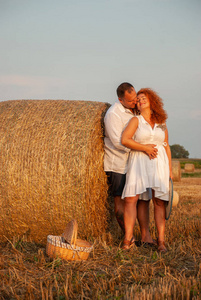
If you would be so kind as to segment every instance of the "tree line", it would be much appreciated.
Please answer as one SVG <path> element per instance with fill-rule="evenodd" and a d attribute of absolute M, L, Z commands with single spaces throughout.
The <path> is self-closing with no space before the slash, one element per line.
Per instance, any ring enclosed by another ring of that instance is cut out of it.
<path fill-rule="evenodd" d="M 174 145 L 170 145 L 172 158 L 189 158 L 189 152 L 182 146 L 178 144 L 172 144 Z"/>

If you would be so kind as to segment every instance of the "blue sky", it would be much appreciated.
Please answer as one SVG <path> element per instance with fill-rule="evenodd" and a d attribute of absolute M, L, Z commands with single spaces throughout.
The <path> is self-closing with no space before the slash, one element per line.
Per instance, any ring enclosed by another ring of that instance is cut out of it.
<path fill-rule="evenodd" d="M 116 101 L 116 87 L 122 82 L 127 81 L 133 84 L 137 90 L 143 87 L 150 87 L 157 91 L 164 101 L 165 108 L 168 114 L 169 141 L 171 145 L 176 143 L 184 146 L 190 153 L 190 157 L 201 158 L 201 13 L 201 0 L 103 0 L 99 1 L 85 0 L 0 0 L 0 38 L 1 42 L 0 53 L 0 100 L 29 99 L 51 99 L 86 100 L 108 102 L 112 104 Z"/>

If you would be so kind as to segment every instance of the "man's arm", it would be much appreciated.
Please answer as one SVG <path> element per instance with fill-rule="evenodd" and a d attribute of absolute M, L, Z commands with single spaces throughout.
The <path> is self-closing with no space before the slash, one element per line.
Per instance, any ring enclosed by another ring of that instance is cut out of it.
<path fill-rule="evenodd" d="M 105 125 L 105 129 L 106 137 L 108 137 L 115 148 L 116 148 L 125 152 L 130 152 L 130 149 L 129 149 L 121 144 L 121 139 L 122 131 L 124 130 L 124 126 L 121 119 L 118 115 L 114 113 L 107 114 L 104 120 Z"/>

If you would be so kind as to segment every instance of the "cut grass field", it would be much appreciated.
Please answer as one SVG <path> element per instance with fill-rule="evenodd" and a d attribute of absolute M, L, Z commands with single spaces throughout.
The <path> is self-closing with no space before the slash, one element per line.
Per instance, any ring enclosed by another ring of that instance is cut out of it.
<path fill-rule="evenodd" d="M 181 168 L 181 174 L 182 178 L 201 178 L 201 159 L 179 159 Z M 185 169 L 185 164 L 193 164 L 195 168 L 194 172 L 185 172 L 184 167 Z"/>
<path fill-rule="evenodd" d="M 201 172 L 196 172 L 192 173 L 182 172 L 182 175 L 180 175 L 184 178 L 189 178 L 187 177 L 194 178 L 201 178 Z"/>
<path fill-rule="evenodd" d="M 197 169 L 201 169 L 201 159 L 177 159 L 180 161 L 181 169 L 184 169 L 185 165 L 186 164 L 190 164 L 188 163 L 193 164 L 194 164 L 196 170 Z M 175 160 L 177 160 L 176 158 Z"/>
<path fill-rule="evenodd" d="M 94 248 L 87 261 L 75 262 L 69 262 L 58 259 L 51 260 L 45 253 L 45 245 L 37 244 L 28 240 L 24 237 L 11 239 L 4 243 L 0 244 L 0 299 L 72 299 L 150 299 L 201 299 L 201 187 L 201 178 L 182 178 L 180 182 L 174 182 L 174 189 L 179 193 L 180 201 L 177 207 L 173 209 L 170 219 L 166 223 L 166 239 L 168 251 L 166 254 L 159 254 L 156 249 L 134 248 L 127 252 L 122 251 L 119 247 L 122 237 L 118 232 L 112 235 L 109 231 L 106 235 L 94 240 Z M 157 237 L 153 218 L 153 205 L 151 204 L 150 228 L 152 236 Z M 135 237 L 140 238 L 139 226 L 135 225 Z"/>

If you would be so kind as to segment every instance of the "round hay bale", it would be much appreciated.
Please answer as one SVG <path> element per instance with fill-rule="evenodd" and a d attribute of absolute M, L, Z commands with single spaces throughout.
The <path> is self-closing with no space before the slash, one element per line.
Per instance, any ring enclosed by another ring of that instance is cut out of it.
<path fill-rule="evenodd" d="M 101 234 L 106 230 L 108 213 L 107 206 L 107 179 L 103 167 L 104 146 L 103 135 L 103 117 L 110 105 L 106 103 L 87 101 L 49 100 L 15 100 L 0 102 L 0 225 L 0 240 L 3 240 L 3 236 L 10 238 L 27 234 L 34 241 L 45 242 L 49 234 L 58 235 L 62 233 L 68 221 L 76 218 L 79 228 L 79 237 L 87 238 Z"/>
<path fill-rule="evenodd" d="M 186 163 L 184 167 L 184 171 L 187 172 L 194 172 L 195 170 L 195 168 L 194 164 Z"/>
<path fill-rule="evenodd" d="M 181 180 L 181 171 L 180 162 L 176 160 L 172 160 L 172 169 L 173 181 L 178 182 Z"/>

